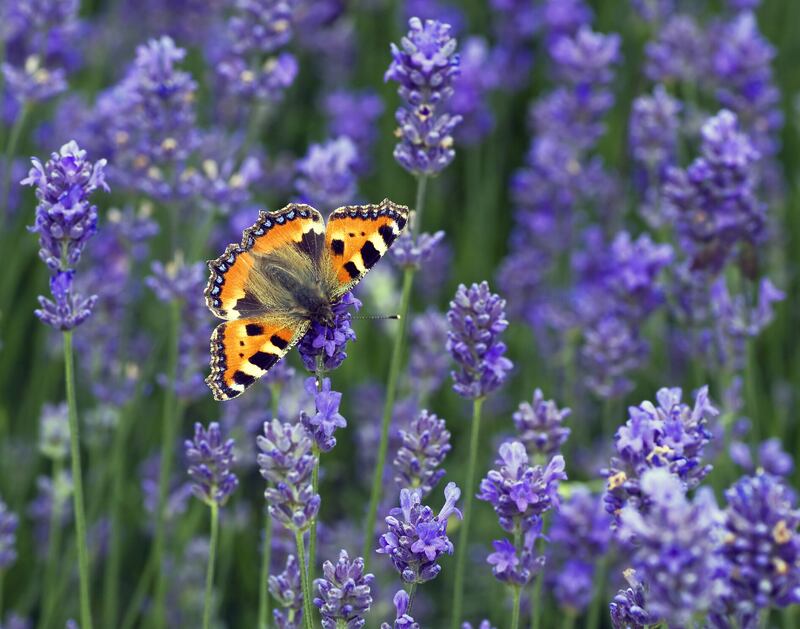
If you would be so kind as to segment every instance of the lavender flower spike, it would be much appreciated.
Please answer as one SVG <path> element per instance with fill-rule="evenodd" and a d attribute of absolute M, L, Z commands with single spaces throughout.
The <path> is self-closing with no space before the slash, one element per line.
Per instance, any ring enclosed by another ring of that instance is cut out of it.
<path fill-rule="evenodd" d="M 374 579 L 373 574 L 364 574 L 364 561 L 360 557 L 350 561 L 346 551 L 341 549 L 337 565 L 327 560 L 323 565 L 324 578 L 314 580 L 318 595 L 314 600 L 314 605 L 320 609 L 323 629 L 335 629 L 342 626 L 352 629 L 361 629 L 365 624 L 364 616 L 369 612 L 372 601 L 370 586 Z"/>
<path fill-rule="evenodd" d="M 393 597 L 393 602 L 396 612 L 396 617 L 394 622 L 391 626 L 387 623 L 382 623 L 381 629 L 420 629 L 420 625 L 407 612 L 409 608 L 410 600 L 408 593 L 404 590 L 398 590 Z"/>
<path fill-rule="evenodd" d="M 295 185 L 302 200 L 320 209 L 332 210 L 352 200 L 356 193 L 357 182 L 355 170 L 357 165 L 358 151 L 356 146 L 350 138 L 342 136 L 320 144 L 312 144 L 306 156 L 297 163 L 298 177 Z"/>
<path fill-rule="evenodd" d="M 399 83 L 398 93 L 406 103 L 395 112 L 398 125 L 396 134 L 400 141 L 395 147 L 394 156 L 397 162 L 410 173 L 417 175 L 436 175 L 449 165 L 455 156 L 452 134 L 462 117 L 446 112 L 447 103 L 453 92 L 453 81 L 459 72 L 459 57 L 456 53 L 456 41 L 450 34 L 450 25 L 434 20 L 423 21 L 413 16 L 409 21 L 409 33 L 401 40 L 401 47 L 391 44 L 392 61 L 385 75 L 385 81 L 393 80 Z"/>
<path fill-rule="evenodd" d="M 305 381 L 305 390 L 314 397 L 316 413 L 311 417 L 303 411 L 300 412 L 300 421 L 314 440 L 320 451 L 329 452 L 336 444 L 336 439 L 333 435 L 337 428 L 343 428 L 347 426 L 346 420 L 339 412 L 342 394 L 336 391 L 331 390 L 331 383 L 329 378 L 323 378 L 321 390 L 317 391 L 317 378 L 311 377 Z"/>
<path fill-rule="evenodd" d="M 0 572 L 11 566 L 15 561 L 17 557 L 17 553 L 15 548 L 16 540 L 16 531 L 18 524 L 18 518 L 14 513 L 10 512 L 4 502 L 0 499 Z"/>
<path fill-rule="evenodd" d="M 490 470 L 485 478 L 481 481 L 478 499 L 490 502 L 499 518 L 502 528 L 508 532 L 514 532 L 519 525 L 524 532 L 535 527 L 541 514 L 557 505 L 559 501 L 558 492 L 559 482 L 567 478 L 564 469 L 564 458 L 560 455 L 554 456 L 545 467 L 539 465 L 531 466 L 525 446 L 519 441 L 502 443 L 497 461 L 498 470 Z"/>
<path fill-rule="evenodd" d="M 332 306 L 333 314 L 333 326 L 329 327 L 317 322 L 312 322 L 311 326 L 298 345 L 298 351 L 306 368 L 311 372 L 317 372 L 317 358 L 321 356 L 323 369 L 329 371 L 340 366 L 347 356 L 345 349 L 348 342 L 356 339 L 355 331 L 351 327 L 352 314 L 349 310 L 351 306 L 356 312 L 361 308 L 361 302 L 350 293 L 346 293 L 337 303 Z"/>
<path fill-rule="evenodd" d="M 503 384 L 513 365 L 505 356 L 506 347 L 499 337 L 508 325 L 505 314 L 505 300 L 490 291 L 488 283 L 483 281 L 480 285 L 474 284 L 468 289 L 463 285 L 459 286 L 447 314 L 450 331 L 448 335 L 447 348 L 459 368 L 451 373 L 455 382 L 454 389 L 462 397 L 473 399 L 484 398 Z"/>
<path fill-rule="evenodd" d="M 623 574 L 630 587 L 619 591 L 610 604 L 609 608 L 613 629 L 647 629 L 655 620 L 646 609 L 645 591 L 644 586 L 633 569 L 626 569 Z"/>
<path fill-rule="evenodd" d="M 314 493 L 312 483 L 312 474 L 315 458 L 312 452 L 312 440 L 306 429 L 300 424 L 281 423 L 276 419 L 264 423 L 264 434 L 257 437 L 259 452 L 257 459 L 262 475 L 269 483 L 265 493 L 270 515 L 289 529 L 303 531 L 310 527 L 319 510 L 320 496 Z"/>
<path fill-rule="evenodd" d="M 445 429 L 445 421 L 423 409 L 412 422 L 408 430 L 400 430 L 402 444 L 393 463 L 396 472 L 395 481 L 401 488 L 419 489 L 423 497 L 427 496 L 444 475 L 446 470 L 439 468 L 450 448 L 450 432 Z"/>
<path fill-rule="evenodd" d="M 287 557 L 284 571 L 277 575 L 270 575 L 268 580 L 269 584 L 269 591 L 282 607 L 273 611 L 275 626 L 279 629 L 296 629 L 302 626 L 303 610 L 303 600 L 300 571 L 296 558 L 290 553 Z"/>
<path fill-rule="evenodd" d="M 188 474 L 193 479 L 192 492 L 197 498 L 210 505 L 214 503 L 220 506 L 224 505 L 238 485 L 238 479 L 231 471 L 234 460 L 234 439 L 223 440 L 219 423 L 211 422 L 206 430 L 200 423 L 195 423 L 195 432 L 193 440 L 185 440 L 185 454 L 188 465 Z"/>
<path fill-rule="evenodd" d="M 572 413 L 569 408 L 559 409 L 553 400 L 545 401 L 541 390 L 537 388 L 534 392 L 532 404 L 527 402 L 522 402 L 512 417 L 520 439 L 526 446 L 529 453 L 534 456 L 538 455 L 549 458 L 558 453 L 570 434 L 571 430 L 563 426 L 563 421 Z"/>
<path fill-rule="evenodd" d="M 421 494 L 419 490 L 402 489 L 400 497 L 400 508 L 393 508 L 386 520 L 388 531 L 380 537 L 380 545 L 376 553 L 388 555 L 405 583 L 423 583 L 436 577 L 442 569 L 437 560 L 443 553 L 452 554 L 453 546 L 447 535 L 447 520 L 452 513 L 461 518 L 461 512 L 454 506 L 460 495 L 458 487 L 452 481 L 445 489 L 446 502 L 438 514 L 434 515 L 431 507 L 421 505 Z"/>

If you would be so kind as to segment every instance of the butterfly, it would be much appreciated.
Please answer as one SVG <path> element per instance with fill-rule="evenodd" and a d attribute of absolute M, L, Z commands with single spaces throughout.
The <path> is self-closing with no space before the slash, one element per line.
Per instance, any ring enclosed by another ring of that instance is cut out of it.
<path fill-rule="evenodd" d="M 216 327 L 211 336 L 211 374 L 205 379 L 216 400 L 223 401 L 237 397 L 280 360 L 307 332 L 312 322 L 330 325 L 333 317 L 332 306 L 358 283 L 386 252 L 407 225 L 410 210 L 387 199 L 377 205 L 346 206 L 334 210 L 325 224 L 320 213 L 309 205 L 293 203 L 276 212 L 261 211 L 256 224 L 244 230 L 241 244 L 230 244 L 221 256 L 209 262 L 210 276 L 205 292 L 206 304 L 213 314 L 224 321 Z"/>

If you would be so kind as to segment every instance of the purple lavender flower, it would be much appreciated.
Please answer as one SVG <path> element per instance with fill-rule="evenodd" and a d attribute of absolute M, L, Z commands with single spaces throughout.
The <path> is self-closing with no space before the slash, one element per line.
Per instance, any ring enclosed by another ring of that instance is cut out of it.
<path fill-rule="evenodd" d="M 5 619 L 0 626 L 4 629 L 32 629 L 33 625 L 31 621 L 13 612 L 9 612 L 5 617 Z"/>
<path fill-rule="evenodd" d="M 294 55 L 279 50 L 292 39 L 292 28 L 294 3 L 284 0 L 237 0 L 234 4 L 234 10 L 227 24 L 226 32 L 228 39 L 223 44 L 216 67 L 228 90 L 237 97 L 243 97 L 249 101 L 261 101 L 276 102 L 280 100 L 288 87 L 293 83 L 298 71 L 298 64 Z"/>
<path fill-rule="evenodd" d="M 640 96 L 633 102 L 629 125 L 629 140 L 633 157 L 644 170 L 648 177 L 648 184 L 657 186 L 661 180 L 661 176 L 666 167 L 675 164 L 680 123 L 679 116 L 682 107 L 680 102 L 670 96 L 662 84 L 654 88 L 652 95 Z"/>
<path fill-rule="evenodd" d="M 436 577 L 442 569 L 437 560 L 443 554 L 453 554 L 453 546 L 447 535 L 447 519 L 453 514 L 460 518 L 462 513 L 454 506 L 461 493 L 455 483 L 450 482 L 445 489 L 445 504 L 436 516 L 431 508 L 421 504 L 421 493 L 419 489 L 402 489 L 400 495 L 400 508 L 393 508 L 385 520 L 388 531 L 380 537 L 377 553 L 387 555 L 405 583 L 423 583 Z"/>
<path fill-rule="evenodd" d="M 314 581 L 319 596 L 314 598 L 314 605 L 320 609 L 323 629 L 334 629 L 343 625 L 350 629 L 359 629 L 365 625 L 364 617 L 370 609 L 372 599 L 370 587 L 375 577 L 371 574 L 364 574 L 364 561 L 360 556 L 351 562 L 346 551 L 341 549 L 337 565 L 327 561 L 323 564 L 323 578 Z"/>
<path fill-rule="evenodd" d="M 59 151 L 51 154 L 51 158 L 43 165 L 38 158 L 32 158 L 32 167 L 27 177 L 19 183 L 36 187 L 37 204 L 35 225 L 30 230 L 39 234 L 39 255 L 52 271 L 66 271 L 76 265 L 87 242 L 97 231 L 97 207 L 89 203 L 89 196 L 100 187 L 108 192 L 104 171 L 106 160 L 102 159 L 93 163 L 86 159 L 86 153 L 73 140 L 62 146 Z"/>
<path fill-rule="evenodd" d="M 446 317 L 451 328 L 448 334 L 447 348 L 459 368 L 451 374 L 455 382 L 454 389 L 460 396 L 472 399 L 484 398 L 502 385 L 514 364 L 504 356 L 506 347 L 499 337 L 508 325 L 505 315 L 505 300 L 490 291 L 488 283 L 483 281 L 480 285 L 474 284 L 468 289 L 462 284 L 458 288 Z"/>
<path fill-rule="evenodd" d="M 540 533 L 538 524 L 536 528 L 528 530 L 523 537 L 520 550 L 516 548 L 511 542 L 505 539 L 493 541 L 494 552 L 487 556 L 487 563 L 492 566 L 492 574 L 501 582 L 517 586 L 525 586 L 531 583 L 536 575 L 543 569 L 545 562 L 545 556 L 536 556 L 535 540 Z"/>
<path fill-rule="evenodd" d="M 497 629 L 492 626 L 490 621 L 488 619 L 484 619 L 477 625 L 477 629 Z M 461 626 L 461 629 L 473 629 L 473 625 L 470 623 L 465 621 Z"/>
<path fill-rule="evenodd" d="M 519 528 L 526 531 L 536 526 L 542 514 L 559 504 L 558 491 L 559 481 L 568 478 L 564 472 L 564 458 L 560 455 L 553 456 L 545 467 L 539 465 L 531 466 L 524 444 L 518 441 L 503 443 L 499 449 L 499 458 L 495 461 L 498 469 L 489 471 L 486 477 L 481 481 L 478 499 L 490 502 L 499 519 L 501 527 L 508 532 L 513 532 Z"/>
<path fill-rule="evenodd" d="M 321 144 L 312 144 L 307 155 L 297 163 L 298 177 L 295 185 L 302 201 L 321 209 L 331 210 L 352 201 L 356 194 L 357 184 L 355 171 L 358 157 L 358 149 L 351 139 L 344 135 Z"/>
<path fill-rule="evenodd" d="M 63 461 L 67 458 L 70 446 L 70 433 L 67 403 L 63 402 L 57 405 L 45 403 L 42 408 L 40 419 L 39 442 L 39 452 L 48 459 Z"/>
<path fill-rule="evenodd" d="M 16 546 L 16 531 L 18 524 L 18 518 L 14 513 L 9 511 L 5 503 L 0 498 L 0 573 L 10 567 L 15 561 L 17 557 Z"/>
<path fill-rule="evenodd" d="M 173 201 L 180 197 L 184 185 L 180 179 L 185 170 L 186 161 L 199 142 L 196 121 L 195 105 L 197 85 L 189 73 L 179 70 L 177 64 L 185 58 L 186 51 L 176 46 L 170 37 L 160 37 L 138 47 L 134 63 L 122 81 L 99 97 L 95 109 L 96 117 L 104 122 L 102 131 L 113 151 L 109 177 L 124 187 L 142 192 L 160 200 Z"/>
<path fill-rule="evenodd" d="M 736 115 L 727 110 L 723 110 L 703 124 L 702 133 L 701 156 L 695 159 L 686 170 L 674 168 L 669 170 L 664 190 L 668 203 L 667 210 L 673 218 L 682 245 L 690 258 L 693 271 L 707 270 L 714 274 L 721 269 L 734 252 L 737 244 L 756 244 L 762 242 L 765 235 L 766 206 L 755 198 L 755 164 L 760 157 L 747 135 L 740 131 Z"/>
<path fill-rule="evenodd" d="M 295 556 L 290 554 L 287 557 L 284 571 L 278 574 L 269 576 L 269 590 L 283 609 L 273 611 L 275 624 L 278 629 L 297 629 L 302 626 L 303 604 L 300 569 Z"/>
<path fill-rule="evenodd" d="M 726 612 L 742 618 L 754 618 L 760 610 L 774 606 L 782 608 L 800 602 L 800 538 L 798 532 L 800 513 L 797 509 L 794 492 L 784 484 L 780 478 L 766 473 L 743 477 L 725 492 L 727 503 L 724 513 L 725 538 L 720 551 L 730 570 L 728 580 L 730 593 L 722 598 Z"/>
<path fill-rule="evenodd" d="M 396 474 L 394 479 L 400 488 L 420 489 L 422 499 L 428 495 L 445 474 L 445 470 L 439 468 L 450 449 L 450 432 L 446 430 L 444 420 L 423 409 L 418 416 L 413 420 L 407 430 L 400 429 L 402 443 L 393 462 Z"/>
<path fill-rule="evenodd" d="M 702 79 L 707 71 L 708 41 L 701 29 L 690 15 L 677 14 L 670 17 L 660 30 L 655 40 L 648 43 L 645 49 L 647 61 L 644 72 L 651 81 L 664 83 L 679 82 L 695 84 Z"/>
<path fill-rule="evenodd" d="M 264 423 L 264 435 L 258 435 L 257 444 L 260 452 L 257 458 L 261 474 L 269 483 L 265 493 L 270 515 L 285 526 L 294 530 L 304 531 L 311 526 L 319 510 L 320 496 L 314 493 L 311 481 L 315 458 L 312 453 L 312 438 L 301 424 L 280 423 L 276 418 Z"/>
<path fill-rule="evenodd" d="M 383 622 L 380 629 L 420 629 L 420 625 L 407 613 L 409 608 L 410 600 L 408 593 L 401 589 L 394 594 L 393 601 L 396 612 L 396 618 L 392 625 Z"/>
<path fill-rule="evenodd" d="M 450 362 L 446 349 L 448 326 L 446 316 L 434 310 L 429 310 L 414 317 L 411 322 L 410 331 L 411 346 L 408 363 L 409 379 L 413 384 L 411 389 L 417 392 L 420 399 L 424 399 L 433 392 L 437 391 L 447 378 Z"/>
<path fill-rule="evenodd" d="M 594 494 L 585 487 L 579 485 L 571 488 L 569 497 L 560 504 L 552 519 L 552 523 L 548 535 L 553 553 L 560 558 L 560 553 L 564 551 L 566 558 L 578 559 L 592 563 L 607 552 L 611 539 L 611 519 L 604 509 L 602 495 Z"/>
<path fill-rule="evenodd" d="M 757 288 L 757 303 L 752 307 L 748 305 L 744 294 L 730 295 L 725 276 L 721 276 L 710 286 L 710 307 L 716 351 L 721 364 L 732 366 L 736 369 L 743 369 L 746 361 L 746 344 L 749 339 L 756 338 L 774 319 L 774 304 L 785 299 L 785 294 L 774 286 L 769 279 L 763 277 Z"/>
<path fill-rule="evenodd" d="M 351 91 L 341 90 L 336 90 L 326 96 L 323 105 L 328 121 L 328 130 L 332 137 L 348 137 L 356 147 L 356 158 L 355 171 L 359 174 L 363 174 L 369 170 L 372 159 L 373 147 L 378 136 L 377 128 L 379 119 L 384 112 L 384 105 L 380 96 L 372 90 Z"/>
<path fill-rule="evenodd" d="M 686 498 L 684 484 L 665 467 L 646 470 L 641 477 L 641 492 L 648 497 L 650 507 L 645 515 L 629 504 L 622 510 L 619 534 L 625 539 L 634 539 L 636 547 L 632 560 L 637 574 L 649 587 L 647 602 L 648 611 L 653 617 L 666 622 L 671 626 L 690 626 L 693 617 L 706 613 L 711 606 L 717 591 L 715 577 L 719 577 L 720 563 L 715 551 L 720 539 L 720 513 L 710 488 L 700 489 L 692 503 Z"/>
<path fill-rule="evenodd" d="M 498 87 L 510 91 L 521 90 L 530 80 L 530 72 L 533 62 L 532 46 L 534 37 L 539 30 L 539 24 L 537 7 L 523 0 L 491 0 L 490 4 L 492 11 L 492 23 L 495 39 L 498 43 L 492 51 L 491 63 L 497 77 Z"/>
<path fill-rule="evenodd" d="M 607 85 L 613 78 L 613 72 L 610 67 L 619 60 L 620 37 L 615 34 L 605 35 L 593 32 L 588 26 L 582 26 L 573 37 L 562 37 L 552 43 L 550 50 L 550 54 L 557 67 L 557 71 L 562 79 L 579 89 L 597 85 Z"/>
<path fill-rule="evenodd" d="M 399 126 L 396 134 L 400 139 L 394 150 L 395 159 L 403 168 L 415 175 L 437 175 L 455 158 L 452 133 L 461 120 L 460 116 L 452 115 L 445 110 L 453 91 L 453 82 L 459 71 L 459 57 L 456 53 L 456 41 L 450 34 L 450 25 L 427 19 L 424 24 L 415 16 L 409 20 L 409 32 L 402 40 L 401 47 L 391 44 L 392 61 L 385 75 L 385 81 L 393 80 L 400 84 L 398 92 L 406 104 L 396 110 L 396 119 Z"/>
<path fill-rule="evenodd" d="M 646 400 L 639 407 L 629 407 L 630 420 L 615 433 L 616 456 L 612 458 L 609 468 L 603 472 L 607 479 L 605 502 L 607 511 L 618 518 L 623 507 L 628 503 L 644 516 L 648 513 L 649 501 L 640 486 L 642 476 L 646 470 L 657 467 L 665 467 L 682 481 L 687 489 L 695 488 L 711 469 L 710 465 L 703 463 L 704 448 L 711 438 L 711 434 L 707 426 L 708 420 L 718 414 L 708 398 L 708 387 L 704 386 L 696 392 L 694 408 L 681 402 L 682 392 L 679 388 L 661 388 L 656 395 L 658 406 Z"/>
<path fill-rule="evenodd" d="M 390 255 L 401 267 L 410 267 L 418 270 L 431 259 L 443 241 L 445 236 L 444 231 L 438 231 L 432 234 L 428 233 L 421 233 L 415 237 L 410 230 L 406 230 L 395 242 Z"/>
<path fill-rule="evenodd" d="M 645 629 L 657 620 L 646 609 L 646 594 L 644 585 L 637 577 L 634 569 L 626 569 L 623 574 L 630 587 L 620 590 L 615 596 L 609 606 L 613 629 Z"/>
<path fill-rule="evenodd" d="M 334 433 L 337 428 L 343 428 L 347 426 L 346 420 L 339 412 L 342 394 L 336 391 L 331 390 L 331 383 L 329 378 L 322 378 L 321 389 L 317 391 L 317 379 L 310 376 L 305 383 L 305 389 L 308 394 L 313 397 L 316 411 L 314 415 L 310 416 L 302 410 L 300 414 L 300 422 L 312 437 L 317 446 L 321 452 L 330 452 L 336 444 Z"/>
<path fill-rule="evenodd" d="M 224 441 L 218 422 L 211 422 L 206 430 L 198 421 L 195 425 L 194 440 L 186 440 L 184 445 L 189 475 L 193 480 L 192 493 L 199 499 L 209 505 L 215 503 L 220 506 L 224 505 L 238 485 L 238 479 L 231 469 L 235 461 L 233 452 L 234 442 L 231 438 Z"/>
<path fill-rule="evenodd" d="M 595 567 L 593 563 L 578 559 L 568 559 L 563 564 L 551 572 L 553 594 L 558 603 L 560 608 L 567 610 L 573 614 L 579 614 L 585 610 L 591 602 L 594 594 L 594 587 Z M 548 559 L 548 568 L 550 563 Z"/>
<path fill-rule="evenodd" d="M 61 2 L 40 2 L 33 0 L 23 0 L 6 4 L 0 11 L 0 20 L 3 24 L 2 40 L 4 64 L 0 65 L 9 94 L 19 103 L 43 101 L 67 90 L 66 76 L 68 72 L 75 69 L 81 58 L 76 54 L 80 27 L 78 18 L 79 4 L 78 0 L 65 0 Z"/>
<path fill-rule="evenodd" d="M 351 306 L 356 312 L 361 308 L 361 302 L 350 293 L 346 293 L 337 303 L 332 306 L 333 315 L 333 325 L 329 327 L 314 321 L 308 331 L 298 344 L 298 350 L 305 366 L 310 372 L 316 372 L 318 367 L 317 362 L 318 357 L 322 357 L 322 366 L 325 371 L 329 371 L 340 366 L 347 356 L 345 349 L 348 341 L 355 340 L 356 336 L 351 326 L 352 315 L 349 310 Z"/>
<path fill-rule="evenodd" d="M 84 322 L 90 315 L 97 296 L 84 298 L 73 291 L 74 268 L 89 238 L 97 231 L 97 207 L 89 203 L 88 196 L 100 187 L 108 190 L 104 177 L 105 159 L 94 163 L 86 161 L 86 153 L 73 141 L 66 144 L 43 165 L 37 158 L 32 158 L 33 167 L 21 184 L 35 186 L 38 200 L 35 223 L 31 230 L 39 234 L 39 255 L 51 271 L 50 287 L 54 300 L 39 296 L 40 309 L 34 313 L 43 322 L 57 329 L 70 330 Z"/>
<path fill-rule="evenodd" d="M 745 12 L 738 15 L 729 23 L 723 25 L 714 38 L 721 44 L 713 50 L 712 67 L 719 83 L 717 95 L 721 105 L 735 113 L 759 153 L 763 156 L 772 156 L 780 149 L 779 135 L 783 124 L 783 116 L 780 104 L 780 92 L 776 86 L 772 75 L 771 64 L 776 51 L 759 32 L 755 16 L 751 13 Z"/>
<path fill-rule="evenodd" d="M 628 375 L 643 363 L 649 352 L 649 346 L 640 336 L 639 329 L 624 318 L 611 314 L 602 317 L 584 331 L 584 343 L 581 349 L 581 358 L 587 372 L 586 385 L 597 395 L 604 398 L 618 398 L 629 392 L 634 386 Z"/>
<path fill-rule="evenodd" d="M 525 445 L 528 452 L 531 456 L 549 458 L 558 453 L 572 431 L 562 425 L 571 412 L 569 408 L 559 409 L 553 400 L 545 401 L 542 391 L 537 388 L 534 392 L 532 403 L 524 402 L 519 405 L 518 409 L 512 416 L 519 438 Z"/>
<path fill-rule="evenodd" d="M 36 481 L 37 493 L 35 498 L 28 504 L 27 515 L 33 522 L 34 537 L 41 548 L 42 553 L 46 552 L 52 519 L 56 517 L 61 526 L 66 527 L 72 520 L 72 503 L 70 499 L 73 489 L 71 473 L 64 470 L 53 478 L 49 476 L 37 476 Z"/>
<path fill-rule="evenodd" d="M 784 450 L 780 438 L 771 438 L 762 442 L 757 449 L 757 457 L 758 465 L 755 465 L 748 445 L 740 441 L 732 441 L 729 448 L 730 458 L 739 466 L 743 468 L 748 474 L 753 474 L 758 467 L 767 473 L 777 477 L 788 477 L 794 471 L 794 462 L 792 456 Z"/>
<path fill-rule="evenodd" d="M 550 42 L 554 42 L 563 36 L 572 37 L 583 27 L 587 27 L 592 20 L 593 14 L 591 9 L 584 0 L 544 0 L 541 17 Z"/>

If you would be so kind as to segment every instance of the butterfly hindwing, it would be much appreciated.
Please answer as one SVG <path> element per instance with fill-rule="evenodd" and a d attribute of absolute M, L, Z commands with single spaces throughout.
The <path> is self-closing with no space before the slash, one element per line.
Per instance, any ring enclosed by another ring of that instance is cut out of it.
<path fill-rule="evenodd" d="M 207 306 L 219 318 L 231 320 L 268 312 L 267 305 L 260 303 L 248 289 L 252 273 L 256 272 L 260 257 L 268 256 L 285 247 L 294 247 L 300 254 L 309 256 L 317 263 L 323 255 L 325 230 L 322 218 L 318 211 L 308 205 L 290 204 L 276 212 L 261 211 L 257 222 L 244 231 L 241 243 L 229 245 L 220 257 L 208 263 L 211 274 L 205 292 Z"/>
<path fill-rule="evenodd" d="M 302 338 L 309 326 L 309 322 L 301 319 L 258 317 L 247 317 L 220 323 L 211 336 L 211 374 L 205 379 L 217 401 L 223 401 L 237 397 L 281 359 Z"/>
<path fill-rule="evenodd" d="M 385 199 L 380 205 L 347 206 L 336 209 L 329 217 L 326 232 L 326 244 L 334 269 L 337 284 L 334 297 L 340 297 L 358 283 L 386 252 L 407 225 L 409 211 L 407 207 L 395 204 Z"/>

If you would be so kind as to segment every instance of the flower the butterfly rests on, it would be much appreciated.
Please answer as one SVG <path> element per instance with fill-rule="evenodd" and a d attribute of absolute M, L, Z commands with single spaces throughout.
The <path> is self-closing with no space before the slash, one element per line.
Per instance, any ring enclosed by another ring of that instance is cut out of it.
<path fill-rule="evenodd" d="M 257 223 L 244 231 L 241 243 L 229 245 L 220 257 L 208 263 L 211 274 L 205 293 L 206 303 L 213 314 L 225 321 L 216 327 L 211 338 L 211 374 L 205 379 L 216 399 L 222 401 L 236 397 L 278 362 L 306 333 L 313 321 L 329 325 L 333 318 L 332 306 L 357 284 L 385 253 L 408 223 L 409 208 L 385 200 L 378 205 L 344 206 L 331 213 L 326 226 L 318 210 L 303 204 L 290 204 L 276 212 L 261 211 Z"/>

